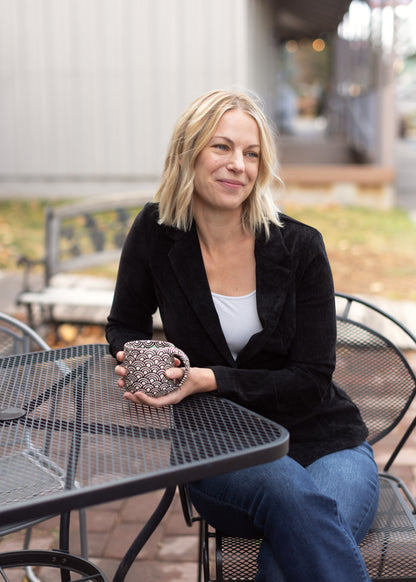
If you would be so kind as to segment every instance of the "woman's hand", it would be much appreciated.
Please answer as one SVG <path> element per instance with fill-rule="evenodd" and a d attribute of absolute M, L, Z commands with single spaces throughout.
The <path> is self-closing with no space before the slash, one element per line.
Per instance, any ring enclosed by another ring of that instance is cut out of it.
<path fill-rule="evenodd" d="M 182 386 L 164 396 L 158 397 L 152 397 L 142 392 L 133 393 L 129 392 L 124 392 L 124 398 L 132 402 L 137 403 L 144 404 L 155 407 L 160 407 L 178 403 L 188 396 L 195 393 L 213 391 L 217 389 L 215 376 L 212 370 L 208 368 L 201 368 L 191 367 L 186 380 Z M 180 367 L 180 361 L 175 358 L 175 367 L 166 370 L 165 375 L 169 378 L 178 382 L 182 380 L 184 373 L 184 368 Z M 120 376 L 118 384 L 122 389 L 125 385 L 124 377 L 126 374 L 126 369 L 121 363 L 115 367 L 115 373 Z M 124 359 L 124 351 L 117 352 L 117 360 L 122 363 Z"/>
<path fill-rule="evenodd" d="M 125 352 L 123 351 L 119 351 L 116 355 L 117 362 L 121 364 L 117 364 L 114 371 L 120 377 L 118 381 L 118 385 L 123 388 L 125 385 L 124 376 L 125 376 L 127 372 L 126 368 L 122 365 L 123 360 L 124 362 Z"/>

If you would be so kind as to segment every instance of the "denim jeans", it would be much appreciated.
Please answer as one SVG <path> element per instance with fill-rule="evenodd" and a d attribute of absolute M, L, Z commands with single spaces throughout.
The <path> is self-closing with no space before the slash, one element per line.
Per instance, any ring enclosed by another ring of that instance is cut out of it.
<path fill-rule="evenodd" d="M 327 455 L 305 468 L 287 456 L 273 462 L 206 479 L 190 484 L 189 488 L 192 501 L 199 514 L 218 530 L 233 536 L 263 539 L 259 552 L 257 582 L 370 582 L 358 545 L 374 521 L 378 505 L 378 477 L 372 449 L 367 442 L 356 447 Z"/>

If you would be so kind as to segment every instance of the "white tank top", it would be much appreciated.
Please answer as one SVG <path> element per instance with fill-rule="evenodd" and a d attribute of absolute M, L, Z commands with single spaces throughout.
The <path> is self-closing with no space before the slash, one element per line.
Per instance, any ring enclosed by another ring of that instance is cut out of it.
<path fill-rule="evenodd" d="M 238 354 L 247 343 L 252 335 L 262 330 L 263 328 L 258 316 L 256 300 L 256 290 L 251 293 L 243 296 L 226 296 L 215 293 L 212 293 L 213 300 L 218 314 L 224 335 L 232 355 L 236 359 Z"/>

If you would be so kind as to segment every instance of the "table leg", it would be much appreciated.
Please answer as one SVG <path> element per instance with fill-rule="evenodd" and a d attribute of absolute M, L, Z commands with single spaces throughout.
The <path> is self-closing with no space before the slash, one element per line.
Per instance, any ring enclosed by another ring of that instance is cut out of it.
<path fill-rule="evenodd" d="M 154 512 L 133 542 L 122 560 L 113 578 L 113 582 L 120 582 L 124 581 L 126 575 L 138 554 L 159 524 L 169 508 L 172 502 L 176 490 L 176 486 L 172 486 L 167 488 L 162 498 Z"/>

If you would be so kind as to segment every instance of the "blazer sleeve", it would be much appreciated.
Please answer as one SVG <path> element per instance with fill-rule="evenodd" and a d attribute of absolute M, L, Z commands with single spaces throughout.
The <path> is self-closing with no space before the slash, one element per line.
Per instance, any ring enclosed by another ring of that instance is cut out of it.
<path fill-rule="evenodd" d="M 125 342 L 138 339 L 151 339 L 153 330 L 153 315 L 157 308 L 157 302 L 149 262 L 149 238 L 148 234 L 152 205 L 147 205 L 143 211 L 137 216 L 127 236 L 120 258 L 114 297 L 106 328 L 106 336 L 112 355 L 115 356 L 118 351 L 122 350 Z"/>
<path fill-rule="evenodd" d="M 266 365 L 256 367 L 252 360 L 247 368 L 242 361 L 237 368 L 218 366 L 212 366 L 217 382 L 218 390 L 221 395 L 236 401 L 267 416 L 274 410 L 276 415 L 298 415 L 301 410 L 305 412 L 330 398 L 332 375 L 335 365 L 336 325 L 334 291 L 332 275 L 321 235 L 317 230 L 302 249 L 292 249 L 291 255 L 301 257 L 297 263 L 293 261 L 295 268 L 294 285 L 289 294 L 285 311 L 285 321 L 281 323 L 285 330 L 287 342 L 286 351 L 268 351 L 267 342 L 263 349 L 269 354 Z"/>

